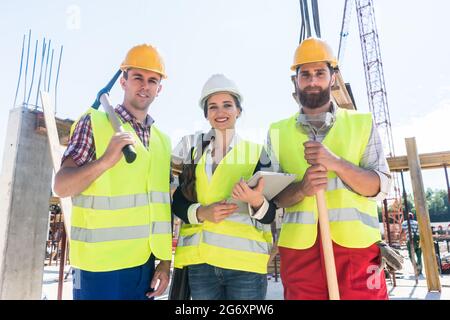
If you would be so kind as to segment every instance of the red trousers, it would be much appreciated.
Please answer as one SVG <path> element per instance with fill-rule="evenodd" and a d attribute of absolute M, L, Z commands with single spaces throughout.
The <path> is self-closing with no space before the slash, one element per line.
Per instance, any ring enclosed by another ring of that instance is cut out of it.
<path fill-rule="evenodd" d="M 376 244 L 366 248 L 361 249 L 345 248 L 333 242 L 333 246 L 340 296 L 342 300 L 388 300 L 386 282 L 383 269 L 377 273 L 377 268 L 380 263 L 380 251 Z M 284 298 L 287 300 L 329 300 L 324 261 L 320 237 L 319 233 L 315 244 L 310 248 L 301 250 L 279 247 L 280 259 L 280 270 L 282 281 L 284 288 Z"/>

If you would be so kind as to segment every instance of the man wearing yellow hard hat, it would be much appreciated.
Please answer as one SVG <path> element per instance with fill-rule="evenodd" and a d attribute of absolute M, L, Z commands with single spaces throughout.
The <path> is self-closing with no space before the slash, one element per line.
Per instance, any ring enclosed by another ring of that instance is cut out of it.
<path fill-rule="evenodd" d="M 163 294 L 169 282 L 170 262 L 172 256 L 171 245 L 170 180 L 170 159 L 171 147 L 169 138 L 157 128 L 148 112 L 150 105 L 161 90 L 161 82 L 166 76 L 163 61 L 157 50 L 151 45 L 144 44 L 131 48 L 121 66 L 122 74 L 120 83 L 124 93 L 123 103 L 115 107 L 115 112 L 125 131 L 115 134 L 106 113 L 91 108 L 73 125 L 69 144 L 63 156 L 61 168 L 55 178 L 54 190 L 61 197 L 72 197 L 73 207 L 71 226 L 70 261 L 74 269 L 73 299 L 99 299 L 144 300 Z M 133 144 L 138 156 L 132 164 L 127 163 L 122 154 L 122 147 Z M 155 257 L 161 261 L 155 270 Z"/>
<path fill-rule="evenodd" d="M 278 242 L 281 261 L 281 277 L 283 282 L 285 299 L 329 299 L 321 240 L 319 236 L 318 212 L 314 195 L 320 190 L 324 190 L 328 209 L 332 242 L 340 295 L 340 299 L 388 299 L 384 273 L 379 271 L 381 255 L 377 242 L 381 240 L 379 226 L 376 200 L 382 200 L 389 192 L 391 178 L 379 136 L 370 114 L 340 109 L 331 100 L 331 88 L 335 81 L 335 69 L 338 63 L 329 45 L 321 39 L 307 38 L 298 46 L 291 69 L 296 72 L 296 93 L 301 108 L 290 118 L 271 124 L 268 136 L 268 148 L 278 171 L 297 174 L 298 179 L 275 198 L 278 207 L 285 208 L 282 227 Z"/>

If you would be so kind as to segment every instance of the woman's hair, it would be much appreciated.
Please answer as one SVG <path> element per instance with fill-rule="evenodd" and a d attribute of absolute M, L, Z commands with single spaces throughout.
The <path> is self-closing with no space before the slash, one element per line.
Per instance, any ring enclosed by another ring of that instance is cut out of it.
<path fill-rule="evenodd" d="M 197 202 L 196 185 L 196 177 L 195 175 L 196 167 L 204 151 L 211 141 L 211 138 L 205 137 L 203 133 L 199 138 L 196 146 L 191 148 L 190 153 L 190 157 L 188 162 L 183 164 L 182 171 L 179 176 L 179 183 L 180 189 L 182 193 L 185 198 L 192 202 Z M 194 155 L 194 150 L 196 151 Z"/>
<path fill-rule="evenodd" d="M 239 100 L 235 95 L 230 93 L 234 101 L 237 108 L 242 112 L 242 108 L 241 104 Z M 206 98 L 204 104 L 203 108 L 204 112 L 204 117 L 207 118 L 207 110 L 208 112 L 207 103 L 209 98 L 209 96 L 207 100 Z"/>

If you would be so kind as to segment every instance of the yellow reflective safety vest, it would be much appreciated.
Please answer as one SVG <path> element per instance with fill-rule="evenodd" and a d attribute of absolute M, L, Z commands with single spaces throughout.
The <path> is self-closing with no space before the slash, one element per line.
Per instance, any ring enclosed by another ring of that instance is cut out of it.
<path fill-rule="evenodd" d="M 340 245 L 349 248 L 366 248 L 381 239 L 376 202 L 358 194 L 349 189 L 333 171 L 328 171 L 328 187 L 325 193 L 329 216 L 332 241 Z M 322 142 L 333 153 L 351 163 L 358 166 L 366 148 L 372 128 L 372 118 L 370 113 L 359 113 L 339 108 L 336 115 L 336 121 Z M 296 123 L 298 113 L 292 117 L 272 124 L 270 128 L 270 137 L 275 157 L 277 157 L 283 172 L 297 174 L 297 182 L 302 179 L 309 165 L 304 158 L 304 148 L 303 143 L 309 140 L 308 136 L 299 129 Z M 318 214 L 315 197 L 304 197 L 300 203 L 286 209 L 278 242 L 278 246 L 296 249 L 307 249 L 314 245 L 317 235 Z"/>
<path fill-rule="evenodd" d="M 171 260 L 172 256 L 171 240 L 172 234 L 169 188 L 171 145 L 168 137 L 152 125 L 148 151 L 137 136 L 129 122 L 122 125 L 126 131 L 132 132 L 135 136 L 137 157 L 133 163 L 128 164 L 123 157 L 117 164 L 105 172 L 80 194 L 72 198 L 73 205 L 70 247 L 70 262 L 74 267 L 89 271 L 112 271 L 142 265 L 147 261 L 151 253 L 161 260 Z M 114 132 L 106 114 L 91 108 L 88 112 L 90 114 L 97 159 L 103 155 Z"/>
<path fill-rule="evenodd" d="M 200 224 L 183 224 L 181 228 L 174 261 L 175 267 L 179 268 L 190 265 L 205 263 L 222 268 L 259 273 L 263 274 L 267 273 L 267 265 L 272 244 L 272 237 L 270 225 L 262 224 L 249 216 L 247 203 L 240 203 L 238 212 L 231 215 L 219 223 L 214 223 L 206 221 Z M 231 193 L 234 186 L 242 177 L 247 180 L 252 176 L 259 159 L 262 149 L 260 145 L 241 140 L 231 151 L 229 151 L 218 165 L 209 182 L 205 169 L 205 161 L 206 151 L 202 156 L 196 168 L 196 190 L 199 203 L 204 206 L 227 199 L 231 199 Z"/>

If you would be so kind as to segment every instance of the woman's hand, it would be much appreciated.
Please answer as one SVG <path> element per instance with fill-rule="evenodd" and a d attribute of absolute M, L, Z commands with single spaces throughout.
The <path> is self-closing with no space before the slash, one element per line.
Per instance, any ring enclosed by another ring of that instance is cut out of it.
<path fill-rule="evenodd" d="M 224 199 L 224 201 L 219 202 L 206 206 L 200 206 L 197 210 L 197 219 L 201 222 L 207 220 L 214 223 L 219 223 L 230 215 L 234 213 L 238 209 L 238 205 L 231 203 L 227 203 Z"/>
<path fill-rule="evenodd" d="M 233 189 L 232 194 L 233 199 L 242 201 L 250 204 L 255 211 L 256 211 L 261 207 L 264 202 L 264 197 L 262 193 L 264 188 L 264 179 L 261 177 L 258 181 L 257 185 L 253 188 L 250 188 L 248 185 L 243 179 L 235 185 Z"/>

